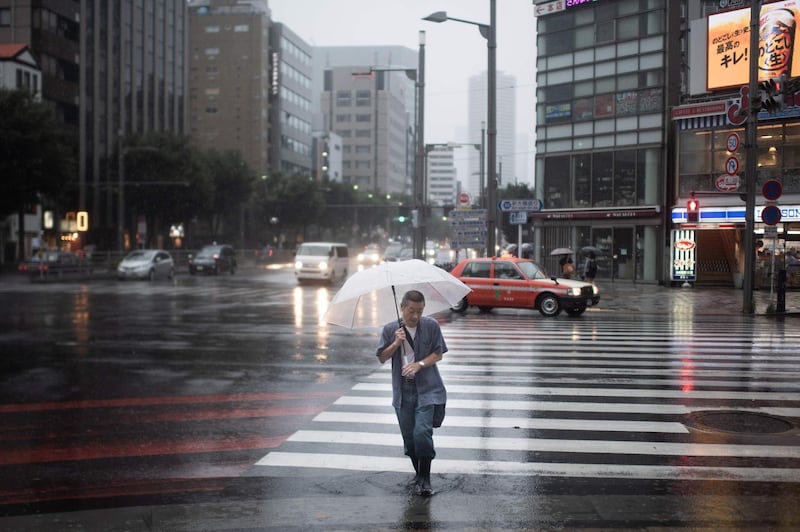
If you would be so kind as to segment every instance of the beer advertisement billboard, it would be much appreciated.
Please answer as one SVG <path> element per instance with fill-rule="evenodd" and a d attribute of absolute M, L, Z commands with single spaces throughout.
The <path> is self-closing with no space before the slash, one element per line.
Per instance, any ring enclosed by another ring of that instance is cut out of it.
<path fill-rule="evenodd" d="M 749 82 L 750 40 L 750 7 L 708 15 L 707 70 L 707 87 L 708 91 L 745 85 Z M 763 5 L 760 12 L 759 23 L 758 80 L 762 81 L 779 77 L 783 74 L 788 78 L 800 76 L 800 51 L 795 37 L 797 21 L 800 16 L 800 0 L 786 0 Z M 798 56 L 797 62 L 792 60 Z"/>

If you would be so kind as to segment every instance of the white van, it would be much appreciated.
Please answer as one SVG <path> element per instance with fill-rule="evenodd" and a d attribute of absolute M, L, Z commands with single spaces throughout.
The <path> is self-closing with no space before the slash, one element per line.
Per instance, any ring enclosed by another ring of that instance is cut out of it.
<path fill-rule="evenodd" d="M 326 281 L 332 284 L 347 277 L 349 265 L 349 251 L 347 245 L 342 243 L 320 242 L 307 242 L 301 244 L 297 249 L 295 259 L 295 274 L 298 281 L 311 280 Z"/>

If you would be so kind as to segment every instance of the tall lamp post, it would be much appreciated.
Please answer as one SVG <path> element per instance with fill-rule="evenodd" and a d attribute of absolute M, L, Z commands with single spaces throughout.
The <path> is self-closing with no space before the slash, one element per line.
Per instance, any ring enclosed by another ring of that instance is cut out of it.
<path fill-rule="evenodd" d="M 487 125 L 488 171 L 487 194 L 486 204 L 487 214 L 487 227 L 486 254 L 491 257 L 495 254 L 496 242 L 497 193 L 496 138 L 497 134 L 496 119 L 496 0 L 490 0 L 490 25 L 448 16 L 446 12 L 442 11 L 436 12 L 423 19 L 429 21 L 439 23 L 449 20 L 470 24 L 478 26 L 481 34 L 487 41 L 488 57 L 488 76 Z"/>

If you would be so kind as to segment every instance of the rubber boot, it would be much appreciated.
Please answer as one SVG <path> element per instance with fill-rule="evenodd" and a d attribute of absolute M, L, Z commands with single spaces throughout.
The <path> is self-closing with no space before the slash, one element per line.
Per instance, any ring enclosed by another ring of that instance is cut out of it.
<path fill-rule="evenodd" d="M 419 462 L 417 458 L 412 456 L 410 458 L 415 471 L 415 475 L 412 482 L 411 483 L 415 485 L 418 483 L 419 479 Z"/>
<path fill-rule="evenodd" d="M 432 459 L 419 459 L 419 471 L 418 480 L 416 484 L 416 494 L 423 496 L 430 496 L 434 494 L 431 486 L 430 475 L 431 465 Z"/>

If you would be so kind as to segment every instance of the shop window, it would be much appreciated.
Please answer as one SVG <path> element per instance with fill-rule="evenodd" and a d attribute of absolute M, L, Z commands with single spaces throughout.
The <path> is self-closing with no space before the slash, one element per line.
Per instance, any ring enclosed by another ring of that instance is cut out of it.
<path fill-rule="evenodd" d="M 573 156 L 573 169 L 574 183 L 575 207 L 589 207 L 591 204 L 591 155 L 587 154 L 582 154 Z"/>
<path fill-rule="evenodd" d="M 614 165 L 614 204 L 617 206 L 631 206 L 636 204 L 636 150 L 616 151 Z"/>
<path fill-rule="evenodd" d="M 565 208 L 570 206 L 570 160 L 569 156 L 562 156 L 560 157 L 550 157 L 545 160 L 545 207 L 550 209 Z"/>
<path fill-rule="evenodd" d="M 613 152 L 601 152 L 593 154 L 592 205 L 596 207 L 604 207 L 612 205 L 613 189 Z"/>

